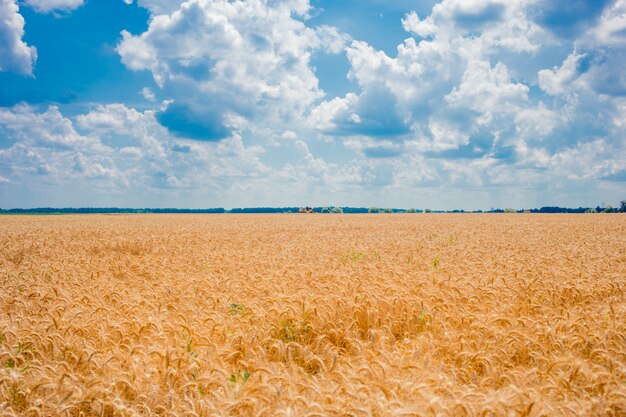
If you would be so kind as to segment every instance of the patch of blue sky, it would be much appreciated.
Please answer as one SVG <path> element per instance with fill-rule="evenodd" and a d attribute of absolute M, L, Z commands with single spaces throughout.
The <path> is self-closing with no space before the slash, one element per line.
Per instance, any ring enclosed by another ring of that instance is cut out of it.
<path fill-rule="evenodd" d="M 405 190 L 444 189 L 448 192 L 429 194 L 431 208 L 487 208 L 501 204 L 503 190 L 520 190 L 505 195 L 525 207 L 542 204 L 593 205 L 623 191 L 626 154 L 624 131 L 626 84 L 626 30 L 620 17 L 626 6 L 613 0 L 520 2 L 482 1 L 470 10 L 462 0 L 366 0 L 311 0 L 311 17 L 273 13 L 284 1 L 227 3 L 191 1 L 192 10 L 181 9 L 175 27 L 149 27 L 152 17 L 181 8 L 176 1 L 146 0 L 128 5 L 123 0 L 89 0 L 77 9 L 41 14 L 16 0 L 7 0 L 2 7 L 17 5 L 26 25 L 0 35 L 15 42 L 15 57 L 0 50 L 0 60 L 9 59 L 0 75 L 0 201 L 11 206 L 48 205 L 156 205 L 168 198 L 172 206 L 230 206 L 280 204 L 286 194 L 292 203 L 325 204 L 331 196 L 336 204 L 365 203 L 383 188 L 392 206 L 414 205 Z M 283 168 L 290 164 L 301 175 L 297 181 L 287 180 Z M 414 10 L 412 29 L 407 33 L 401 21 Z M 32 76 L 27 75 L 33 46 L 38 49 Z M 363 41 L 350 48 L 351 63 L 340 43 L 349 48 L 352 41 Z M 121 30 L 144 37 L 122 38 Z M 403 43 L 409 36 L 424 44 Z M 320 28 L 325 25 L 337 30 L 333 33 Z M 403 45 L 403 54 L 398 60 L 398 45 Z M 287 3 L 295 10 L 304 3 Z"/>
<path fill-rule="evenodd" d="M 22 5 L 20 12 L 26 21 L 24 41 L 36 47 L 38 57 L 34 67 L 34 76 L 23 76 L 9 72 L 0 72 L 0 106 L 11 106 L 17 103 L 76 105 L 93 102 L 124 102 L 130 105 L 142 103 L 143 99 L 138 93 L 144 85 L 155 85 L 149 73 L 129 71 L 121 62 L 114 46 L 121 40 L 120 32 L 125 29 L 133 33 L 140 33 L 147 28 L 148 11 L 135 5 L 127 5 L 120 1 L 96 1 L 89 1 L 75 11 L 59 16 L 38 13 Z M 65 106 L 70 112 L 73 106 Z"/>
<path fill-rule="evenodd" d="M 411 36 L 402 27 L 401 21 L 409 11 L 416 11 L 425 15 L 429 14 L 436 1 L 393 1 L 389 2 L 376 0 L 372 1 L 346 0 L 342 1 L 324 0 L 315 0 L 310 3 L 318 10 L 307 23 L 313 26 L 323 24 L 334 26 L 356 39 L 365 41 L 376 49 L 384 51 L 388 56 L 395 57 L 397 53 L 397 47 L 402 41 Z"/>

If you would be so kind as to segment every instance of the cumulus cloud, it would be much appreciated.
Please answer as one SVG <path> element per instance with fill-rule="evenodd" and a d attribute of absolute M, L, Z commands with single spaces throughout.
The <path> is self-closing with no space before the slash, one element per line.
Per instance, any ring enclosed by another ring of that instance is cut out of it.
<path fill-rule="evenodd" d="M 262 119 L 265 123 L 277 125 L 295 120 L 301 116 L 312 103 L 323 96 L 310 62 L 312 54 L 318 51 L 338 53 L 343 45 L 344 38 L 336 29 L 329 27 L 310 28 L 301 20 L 310 9 L 307 1 L 278 1 L 269 3 L 260 1 L 238 2 L 189 0 L 175 10 L 164 8 L 161 2 L 139 2 L 155 13 L 146 32 L 136 36 L 123 31 L 123 39 L 117 48 L 124 64 L 132 70 L 149 70 L 165 96 L 175 101 L 158 117 L 162 124 L 181 137 L 212 140 L 223 139 L 248 121 Z"/>
<path fill-rule="evenodd" d="M 412 11 L 402 20 L 403 28 L 407 31 L 415 34 L 421 37 L 426 37 L 434 35 L 438 30 L 438 26 L 433 23 L 432 19 L 428 21 L 420 19 L 416 12 Z"/>
<path fill-rule="evenodd" d="M 37 146 L 61 149 L 88 149 L 100 151 L 106 150 L 96 138 L 80 135 L 74 128 L 73 123 L 62 115 L 57 106 L 49 106 L 46 111 L 41 113 L 31 106 L 20 104 L 10 108 L 0 108 L 0 127 L 20 140 Z"/>
<path fill-rule="evenodd" d="M 217 143 L 177 139 L 159 123 L 157 110 L 139 111 L 118 103 L 117 104 L 99 105 L 88 113 L 76 116 L 76 125 L 81 131 L 98 137 L 106 144 L 113 147 L 112 157 L 128 179 L 130 188 L 138 190 L 157 189 L 223 188 L 229 184 L 228 177 L 233 179 L 259 176 L 268 170 L 260 161 L 258 155 L 263 152 L 261 148 L 247 147 L 239 135 L 232 135 Z"/>
<path fill-rule="evenodd" d="M 445 29 L 451 29 L 447 26 L 456 26 L 456 29 L 464 32 L 475 32 L 484 29 L 487 25 L 499 22 L 505 11 L 506 6 L 506 2 L 502 0 L 473 0 L 469 1 L 457 0 L 446 0 L 435 5 L 430 15 L 422 21 L 415 12 L 409 13 L 403 23 L 405 29 L 421 36 L 427 36 L 436 34 L 446 25 Z"/>
<path fill-rule="evenodd" d="M 614 115 L 618 113 L 622 97 L 626 96 L 626 77 L 621 69 L 626 59 L 626 34 L 623 16 L 626 11 L 626 2 L 618 0 L 609 4 L 600 2 L 594 6 L 594 10 L 588 17 L 580 16 L 582 31 L 572 44 L 573 49 L 560 65 L 550 69 L 543 69 L 538 72 L 538 85 L 545 92 L 555 98 L 551 106 L 561 115 L 562 125 L 550 139 L 550 143 L 564 143 L 558 135 L 567 135 L 585 143 L 596 141 L 601 138 L 609 143 L 623 143 L 623 135 L 610 129 Z"/>
<path fill-rule="evenodd" d="M 556 128 L 567 122 L 567 116 L 560 114 L 549 108 L 541 101 L 536 107 L 524 109 L 518 113 L 515 117 L 516 132 L 521 138 L 531 140 L 543 140 L 549 137 Z"/>
<path fill-rule="evenodd" d="M 605 9 L 597 25 L 590 30 L 595 42 L 598 44 L 608 46 L 626 46 L 626 0 L 618 0 Z"/>
<path fill-rule="evenodd" d="M 22 75 L 32 75 L 34 62 L 37 60 L 37 51 L 35 47 L 27 45 L 22 39 L 24 35 L 24 20 L 19 12 L 19 8 L 16 0 L 0 0 L 0 71 L 10 71 Z"/>
<path fill-rule="evenodd" d="M 437 36 L 441 38 L 470 37 L 480 36 L 485 48 L 512 50 L 518 52 L 535 52 L 539 49 L 541 44 L 546 42 L 545 31 L 528 16 L 528 11 L 537 8 L 536 0 L 515 0 L 511 1 L 499 0 L 445 0 L 434 6 L 430 15 L 422 19 L 414 12 L 408 13 L 402 23 L 405 30 L 421 37 L 430 37 Z"/>
<path fill-rule="evenodd" d="M 427 117 L 462 75 L 462 70 L 456 61 L 466 59 L 455 54 L 450 43 L 446 41 L 421 42 L 417 44 L 414 39 L 410 38 L 398 47 L 397 57 L 393 58 L 361 41 L 353 41 L 345 51 L 351 66 L 349 77 L 356 80 L 361 90 L 359 93 L 348 93 L 344 98 L 336 98 L 321 103 L 311 114 L 311 122 L 314 127 L 326 133 L 346 135 L 351 134 L 399 138 L 417 129 L 417 125 Z"/>
<path fill-rule="evenodd" d="M 144 128 L 146 124 L 144 119 L 150 116 L 154 112 L 150 111 L 143 113 L 119 103 L 105 105 L 99 105 L 93 110 L 85 114 L 81 114 L 76 117 L 77 125 L 82 129 L 90 131 L 109 132 L 130 133 L 134 128 L 139 127 Z"/>
<path fill-rule="evenodd" d="M 359 96 L 350 93 L 344 98 L 336 98 L 328 102 L 322 103 L 318 108 L 314 109 L 311 115 L 311 121 L 319 130 L 336 135 L 363 135 L 377 137 L 385 137 L 405 134 L 409 132 L 408 120 L 403 120 L 402 109 L 398 107 L 396 97 L 385 88 L 378 86 L 371 86 Z"/>
<path fill-rule="evenodd" d="M 558 2 L 483 0 L 470 1 L 444 0 L 434 6 L 430 15 L 421 18 L 416 12 L 409 12 L 402 21 L 404 29 L 416 36 L 399 43 L 395 57 L 360 41 L 352 41 L 345 50 L 351 67 L 348 76 L 357 82 L 358 90 L 321 102 L 309 115 L 310 126 L 327 135 L 343 137 L 344 146 L 369 162 L 353 161 L 344 175 L 362 184 L 384 184 L 388 187 L 419 186 L 448 184 L 452 187 L 486 187 L 524 183 L 546 189 L 549 177 L 562 178 L 566 181 L 618 178 L 624 166 L 624 137 L 617 127 L 624 108 L 621 98 L 625 78 L 620 68 L 625 59 L 620 48 L 621 0 L 606 9 L 602 6 L 565 6 L 575 21 L 572 25 L 580 30 L 581 39 L 568 41 L 570 27 L 562 26 L 551 16 Z M 570 50 L 563 62 L 551 68 L 542 67 L 536 56 L 544 48 Z M 535 78 L 521 79 L 516 67 L 534 65 Z M 366 166 L 383 170 L 386 174 L 369 183 Z M 409 180 L 418 167 L 423 173 L 419 182 Z M 610 42 L 613 48 L 603 48 L 603 42 Z M 384 162 L 394 160 L 392 169 Z M 386 126 L 385 131 L 371 127 Z"/>
<path fill-rule="evenodd" d="M 13 145 L 0 150 L 0 169 L 16 184 L 33 181 L 51 184 L 79 179 L 99 179 L 109 181 L 116 185 L 124 186 L 125 180 L 111 156 L 112 149 L 102 144 L 99 138 L 93 135 L 81 135 L 75 130 L 73 122 L 62 115 L 57 107 L 51 106 L 44 111 L 25 105 L 19 105 L 9 108 L 0 108 L 0 132 L 7 138 L 13 141 Z"/>
<path fill-rule="evenodd" d="M 48 13 L 58 11 L 68 12 L 78 8 L 84 4 L 84 0 L 24 0 L 23 3 L 29 7 L 33 8 L 36 12 L 41 13 Z"/>
<path fill-rule="evenodd" d="M 397 141 L 415 140 L 422 151 L 447 150 L 467 145 L 474 134 L 491 137 L 505 126 L 512 123 L 516 113 L 532 106 L 528 99 L 529 86 L 513 81 L 508 69 L 502 62 L 491 64 L 481 39 L 459 37 L 453 39 L 436 37 L 418 42 L 410 37 L 397 47 L 397 57 L 391 57 L 362 42 L 353 42 L 347 49 L 347 56 L 351 65 L 350 76 L 358 82 L 361 91 L 323 102 L 311 112 L 310 123 L 317 129 L 325 133 L 345 136 L 362 135 L 373 137 L 392 138 Z"/>
<path fill-rule="evenodd" d="M 568 147 L 557 152 L 552 153 L 541 147 L 530 147 L 524 142 L 520 142 L 518 152 L 520 159 L 520 164 L 526 164 L 543 168 L 552 172 L 557 172 L 562 176 L 572 180 L 605 178 L 623 172 L 626 168 L 626 153 L 624 147 L 616 143 L 611 143 L 604 139 L 598 139 L 591 142 L 583 143 Z"/>
<path fill-rule="evenodd" d="M 140 0 L 136 3 L 150 11 L 148 30 L 136 35 L 124 31 L 116 52 L 130 70 L 150 72 L 158 87 L 133 87 L 142 97 L 142 110 L 119 103 L 89 105 L 90 110 L 68 118 L 60 107 L 36 108 L 24 104 L 0 110 L 0 134 L 6 141 L 0 151 L 0 182 L 4 191 L 28 182 L 56 184 L 75 180 L 87 189 L 117 185 L 116 192 L 159 202 L 166 196 L 183 205 L 287 205 L 327 201 L 334 196 L 339 204 L 393 204 L 420 207 L 427 205 L 455 208 L 466 198 L 478 207 L 512 205 L 511 197 L 535 206 L 575 184 L 588 183 L 586 198 L 602 195 L 597 188 L 619 190 L 626 176 L 626 141 L 623 133 L 626 117 L 626 80 L 621 69 L 626 58 L 624 19 L 626 0 L 593 3 L 526 0 L 442 0 L 428 14 L 408 12 L 400 23 L 408 36 L 389 54 L 361 40 L 352 40 L 329 25 L 312 27 L 310 1 Z M 316 54 L 346 53 L 352 90 L 337 97 L 327 96 L 321 89 L 312 64 Z M 558 204 L 580 204 L 580 197 L 572 193 Z M 16 33 L 13 39 L 23 39 L 23 18 Z M 561 6 L 568 19 L 561 21 L 557 12 Z M 7 49 L 0 49 L 0 63 L 4 64 Z M 499 200 L 503 190 L 515 190 Z M 4 0 L 3 8 L 16 3 Z M 11 10 L 20 18 L 16 5 Z"/>
<path fill-rule="evenodd" d="M 145 8 L 150 11 L 151 14 L 155 15 L 164 14 L 168 14 L 173 12 L 178 9 L 183 0 L 137 0 L 137 4 L 141 7 Z M 132 4 L 135 0 L 122 0 L 127 4 Z"/>
<path fill-rule="evenodd" d="M 520 83 L 513 83 L 505 65 L 499 62 L 493 69 L 488 61 L 473 60 L 469 63 L 459 86 L 454 88 L 452 92 L 444 98 L 453 108 L 459 106 L 488 115 L 492 113 L 515 112 L 528 102 L 528 86 Z"/>
<path fill-rule="evenodd" d="M 0 176 L 11 179 L 10 184 L 29 184 L 30 188 L 42 183 L 52 187 L 62 187 L 62 183 L 71 182 L 77 187 L 93 185 L 91 192 L 98 192 L 99 187 L 110 187 L 120 195 L 150 195 L 150 190 L 169 190 L 184 189 L 207 190 L 228 189 L 234 180 L 260 178 L 271 173 L 258 157 L 263 151 L 261 147 L 246 146 L 240 136 L 233 135 L 217 143 L 210 143 L 176 139 L 158 123 L 154 110 L 139 111 L 119 103 L 97 106 L 90 111 L 76 116 L 73 120 L 64 116 L 57 107 L 52 106 L 44 110 L 21 104 L 10 108 L 0 108 L 0 134 L 10 141 L 8 147 L 0 149 Z M 311 164 L 317 163 L 313 158 Z"/>
<path fill-rule="evenodd" d="M 141 154 L 156 164 L 164 163 L 167 159 L 167 148 L 162 138 L 167 137 L 167 131 L 157 122 L 154 109 L 142 112 L 119 103 L 105 105 L 100 105 L 86 114 L 81 114 L 76 117 L 76 125 L 83 131 L 91 133 L 105 140 L 110 139 L 115 142 L 121 137 L 125 138 L 123 151 L 117 150 L 122 154 L 136 156 L 137 151 L 129 148 L 133 148 L 133 144 L 137 146 Z"/>
<path fill-rule="evenodd" d="M 626 96 L 626 73 L 621 68 L 626 60 L 626 48 L 608 48 L 604 50 L 597 50 L 590 61 L 588 70 L 582 77 L 583 81 L 599 94 L 611 96 Z"/>
<path fill-rule="evenodd" d="M 389 140 L 375 140 L 365 137 L 353 137 L 345 140 L 345 146 L 349 149 L 353 150 L 369 158 L 392 158 L 401 156 L 404 150 L 402 144 Z"/>
<path fill-rule="evenodd" d="M 0 71 L 10 71 L 22 75 L 32 75 L 34 65 L 37 60 L 37 50 L 35 46 L 30 46 L 23 41 L 25 20 L 19 12 L 19 8 L 17 0 L 0 0 Z M 84 0 L 24 0 L 22 4 L 33 9 L 38 13 L 63 12 L 68 12 L 77 8 L 84 4 Z"/>
<path fill-rule="evenodd" d="M 576 52 L 572 52 L 563 62 L 560 68 L 546 69 L 540 70 L 538 73 L 539 86 L 547 93 L 553 95 L 560 95 L 565 93 L 570 90 L 572 82 L 576 79 L 579 74 L 579 65 L 581 61 L 585 56 Z"/>

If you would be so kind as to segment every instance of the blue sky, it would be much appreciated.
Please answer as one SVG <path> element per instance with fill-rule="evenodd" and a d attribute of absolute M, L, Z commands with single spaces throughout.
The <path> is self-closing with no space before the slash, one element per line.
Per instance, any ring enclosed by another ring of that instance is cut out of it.
<path fill-rule="evenodd" d="M 396 207 L 486 209 L 491 207 L 588 206 L 617 203 L 626 197 L 626 23 L 626 0 L 569 1 L 543 0 L 344 1 L 304 0 L 229 1 L 223 0 L 0 0 L 0 207 L 83 206 L 164 207 L 211 207 L 335 205 Z"/>

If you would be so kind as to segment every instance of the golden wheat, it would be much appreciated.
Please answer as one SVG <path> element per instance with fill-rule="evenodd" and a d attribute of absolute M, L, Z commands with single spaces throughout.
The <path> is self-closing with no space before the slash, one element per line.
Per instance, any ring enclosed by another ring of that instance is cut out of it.
<path fill-rule="evenodd" d="M 223 416 L 442 416 L 626 416 L 626 216 L 614 215 L 411 215 L 154 215 L 0 216 L 0 415 L 53 416 Z"/>

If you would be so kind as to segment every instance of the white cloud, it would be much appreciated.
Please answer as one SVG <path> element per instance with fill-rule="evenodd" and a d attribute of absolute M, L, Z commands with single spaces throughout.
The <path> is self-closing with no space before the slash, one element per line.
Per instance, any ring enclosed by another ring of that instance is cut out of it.
<path fill-rule="evenodd" d="M 149 110 L 143 113 L 119 103 L 105 105 L 97 105 L 95 110 L 90 111 L 89 113 L 79 115 L 76 117 L 78 126 L 84 129 L 94 131 L 108 131 L 122 133 L 128 133 L 135 128 L 142 128 L 144 125 L 144 118 L 152 116 L 154 112 Z"/>
<path fill-rule="evenodd" d="M 113 181 L 110 185 L 124 186 L 126 180 L 111 157 L 112 149 L 103 145 L 96 135 L 81 135 L 74 128 L 73 122 L 62 115 L 57 107 L 51 106 L 41 113 L 34 107 L 23 105 L 17 105 L 11 108 L 0 108 L 0 131 L 9 139 L 14 139 L 13 145 L 0 150 L 0 168 L 8 174 L 15 184 L 43 179 L 50 184 L 61 186 L 63 182 L 76 180 L 82 178 L 89 178 Z"/>
<path fill-rule="evenodd" d="M 309 1 L 138 0 L 150 13 L 148 30 L 135 36 L 126 31 L 116 49 L 128 69 L 150 72 L 159 86 L 154 90 L 142 85 L 133 87 L 153 109 L 137 109 L 121 103 L 91 105 L 90 111 L 71 117 L 62 114 L 64 107 L 35 108 L 26 104 L 0 109 L 0 136 L 8 140 L 0 152 L 0 183 L 5 194 L 24 186 L 58 190 L 80 188 L 88 193 L 120 196 L 119 205 L 152 205 L 171 200 L 182 206 L 311 204 L 392 205 L 440 208 L 509 204 L 511 195 L 530 205 L 541 204 L 563 190 L 588 180 L 584 202 L 601 194 L 597 189 L 618 189 L 626 174 L 624 77 L 623 0 L 619 0 L 581 25 L 577 39 L 570 37 L 571 29 L 550 28 L 539 22 L 546 3 L 558 11 L 559 3 L 530 0 L 442 0 L 429 15 L 407 14 L 401 25 L 416 37 L 401 41 L 395 53 L 386 53 L 361 40 L 350 41 L 333 26 L 312 27 L 309 20 L 312 10 Z M 349 76 L 356 88 L 338 97 L 325 97 L 312 65 L 315 54 L 343 52 L 350 66 Z M 13 20 L 2 21 L 1 39 L 16 39 L 27 52 L 27 69 L 14 72 L 31 73 L 36 52 L 22 42 L 24 23 L 13 1 L 0 0 Z M 580 204 L 580 196 L 570 191 L 568 199 L 547 203 Z M 9 50 L 0 45 L 0 64 L 5 65 Z"/>
<path fill-rule="evenodd" d="M 543 141 L 555 134 L 568 134 L 562 131 L 577 123 L 576 113 L 588 113 L 593 108 L 611 108 L 611 104 L 600 104 L 604 99 L 592 92 L 620 94 L 615 87 L 626 83 L 623 72 L 608 70 L 624 59 L 617 53 L 607 53 L 595 59 L 587 72 L 581 68 L 584 60 L 590 61 L 584 52 L 572 52 L 560 67 L 552 69 L 537 68 L 537 81 L 517 79 L 518 73 L 500 59 L 504 55 L 513 66 L 525 60 L 533 60 L 544 41 L 552 48 L 560 42 L 536 21 L 536 7 L 540 6 L 533 0 L 474 0 L 470 1 L 444 0 L 434 6 L 430 16 L 421 19 L 415 12 L 408 13 L 402 23 L 405 29 L 424 38 L 418 42 L 411 38 L 398 45 L 396 57 L 389 56 L 361 41 L 354 41 L 346 50 L 351 67 L 349 75 L 358 82 L 360 90 L 324 102 L 311 112 L 310 122 L 313 127 L 327 134 L 378 136 L 372 125 L 388 125 L 387 137 L 406 142 L 411 141 L 419 152 L 458 150 L 475 158 L 486 154 L 501 155 L 510 153 L 501 148 L 514 146 L 518 140 Z M 530 96 L 532 83 L 537 83 L 542 90 L 563 100 L 538 100 Z M 598 130 L 579 137 L 582 142 L 591 140 L 602 128 L 597 122 L 587 128 Z M 552 150 L 564 148 L 566 141 L 555 141 Z M 393 130 L 392 126 L 407 126 L 409 131 Z M 512 53 L 519 54 L 519 58 L 510 58 Z"/>
<path fill-rule="evenodd" d="M 89 113 L 78 115 L 76 119 L 78 127 L 88 132 L 92 132 L 102 137 L 117 136 L 122 136 L 137 142 L 141 147 L 143 153 L 153 160 L 164 162 L 167 158 L 167 152 L 162 139 L 168 136 L 167 132 L 157 121 L 153 110 L 148 110 L 141 112 L 119 103 L 105 105 L 99 105 Z"/>
<path fill-rule="evenodd" d="M 124 64 L 134 70 L 149 70 L 165 96 L 175 100 L 175 105 L 166 110 L 162 121 L 171 127 L 184 121 L 203 120 L 192 127 L 207 130 L 209 137 L 223 137 L 227 131 L 243 127 L 238 124 L 259 118 L 269 125 L 296 121 L 311 104 L 323 95 L 310 62 L 313 51 L 323 50 L 335 53 L 341 50 L 344 39 L 334 28 L 326 27 L 310 28 L 295 16 L 305 15 L 309 9 L 308 1 L 293 2 L 283 1 L 268 3 L 257 0 L 241 2 L 190 0 L 168 14 L 154 14 L 147 31 L 137 37 L 123 31 L 123 39 L 117 48 Z M 163 12 L 162 4 L 148 6 L 152 11 Z"/>
<path fill-rule="evenodd" d="M 120 174 L 117 167 L 111 158 L 107 158 L 89 157 L 81 153 L 77 153 L 73 158 L 72 169 L 76 172 L 83 175 L 84 177 L 89 179 L 94 178 L 115 178 Z"/>
<path fill-rule="evenodd" d="M 179 9 L 180 5 L 187 0 L 137 0 L 138 5 L 147 9 L 154 15 L 169 14 Z M 308 0 L 274 0 L 272 2 L 273 6 L 302 17 L 307 17 L 311 7 Z M 133 0 L 124 0 L 127 4 L 131 4 Z"/>
<path fill-rule="evenodd" d="M 76 116 L 75 122 L 63 116 L 58 108 L 50 107 L 41 113 L 31 106 L 20 105 L 9 108 L 0 108 L 0 131 L 10 140 L 14 141 L 12 146 L 0 150 L 0 176 L 11 178 L 13 183 L 45 181 L 51 187 L 60 187 L 64 181 L 73 181 L 76 185 L 86 181 L 97 181 L 102 187 L 106 184 L 123 194 L 141 193 L 147 190 L 196 188 L 221 189 L 239 178 L 257 178 L 271 173 L 258 158 L 263 148 L 245 146 L 240 136 L 235 135 L 217 143 L 209 143 L 181 140 L 171 137 L 156 120 L 152 110 L 141 112 L 120 104 L 112 104 L 104 106 L 100 105 L 90 112 Z"/>
<path fill-rule="evenodd" d="M 19 142 L 8 148 L 0 150 L 0 168 L 8 170 L 8 174 L 12 179 L 12 183 L 29 187 L 34 183 L 41 182 L 59 190 L 65 184 L 84 179 L 96 179 L 105 180 L 109 187 L 125 186 L 126 181 L 113 160 L 108 156 L 96 153 L 91 153 L 79 150 L 59 149 L 37 147 L 27 143 Z"/>
<path fill-rule="evenodd" d="M 459 146 L 469 144 L 470 132 L 464 130 L 447 120 L 434 117 L 428 121 L 428 130 L 432 139 L 432 141 L 427 140 L 423 150 L 432 150 L 436 151 L 452 149 L 457 149 Z"/>
<path fill-rule="evenodd" d="M 556 111 L 550 109 L 541 101 L 537 107 L 524 109 L 517 114 L 515 118 L 516 129 L 520 137 L 528 140 L 541 139 L 548 137 L 555 129 L 568 120 L 563 115 L 559 115 Z"/>
<path fill-rule="evenodd" d="M 352 137 L 344 140 L 344 146 L 348 149 L 350 149 L 358 153 L 359 155 L 371 158 L 394 158 L 401 157 L 404 152 L 404 147 L 402 143 L 390 140 L 377 140 L 365 137 Z"/>
<path fill-rule="evenodd" d="M 125 156 L 128 156 L 136 159 L 141 157 L 143 154 L 142 149 L 138 147 L 130 146 L 126 146 L 121 148 L 117 151 L 122 155 Z"/>
<path fill-rule="evenodd" d="M 506 66 L 499 62 L 493 69 L 488 61 L 472 60 L 468 65 L 460 85 L 454 88 L 452 92 L 444 98 L 453 108 L 458 106 L 484 113 L 516 112 L 527 103 L 529 89 L 526 85 L 518 83 L 512 83 Z"/>
<path fill-rule="evenodd" d="M 281 138 L 282 138 L 289 141 L 294 141 L 297 139 L 297 135 L 294 131 L 290 130 L 287 130 L 282 133 Z"/>
<path fill-rule="evenodd" d="M 80 7 L 84 4 L 84 0 L 23 0 L 24 4 L 32 8 L 39 13 L 48 13 L 56 11 L 61 11 L 68 12 Z"/>
<path fill-rule="evenodd" d="M 358 83 L 361 89 L 360 93 L 351 92 L 342 97 L 323 102 L 311 112 L 310 122 L 313 127 L 323 132 L 342 135 L 363 135 L 375 137 L 392 137 L 396 140 L 416 140 L 421 151 L 439 151 L 459 148 L 469 143 L 471 135 L 482 129 L 490 138 L 508 124 L 513 124 L 513 119 L 518 112 L 533 107 L 528 98 L 529 87 L 523 83 L 513 81 L 506 65 L 500 62 L 492 66 L 489 61 L 481 39 L 459 37 L 452 39 L 436 37 L 430 40 L 423 40 L 418 43 L 410 37 L 397 47 L 397 56 L 393 58 L 363 42 L 353 42 L 347 49 L 347 56 L 351 65 L 350 74 Z"/>
<path fill-rule="evenodd" d="M 144 87 L 140 92 L 141 95 L 146 99 L 150 101 L 155 101 L 156 99 L 155 93 L 149 88 L 148 87 Z"/>
<path fill-rule="evenodd" d="M 615 101 L 615 110 L 613 113 L 612 122 L 615 127 L 619 129 L 622 129 L 626 128 L 626 98 L 622 98 Z"/>
<path fill-rule="evenodd" d="M 465 36 L 473 37 L 480 36 L 486 49 L 501 48 L 518 52 L 536 52 L 542 43 L 551 40 L 546 37 L 546 32 L 528 17 L 528 13 L 536 7 L 535 0 L 444 0 L 434 6 L 430 15 L 423 20 L 414 12 L 409 12 L 402 21 L 404 29 L 421 37 L 430 37 L 451 38 Z"/>
<path fill-rule="evenodd" d="M 539 71 L 538 76 L 540 87 L 549 94 L 556 96 L 563 96 L 571 100 L 586 96 L 587 100 L 596 100 L 603 96 L 609 96 L 618 97 L 626 95 L 626 75 L 622 69 L 626 55 L 626 0 L 617 0 L 613 2 L 605 1 L 607 6 L 603 9 L 594 4 L 598 14 L 597 18 L 582 16 L 584 24 L 576 26 L 580 30 L 577 37 L 573 42 L 573 50 L 558 68 L 546 69 Z M 571 6 L 586 9 L 593 7 L 585 3 Z"/>
<path fill-rule="evenodd" d="M 309 176 L 318 180 L 323 180 L 326 176 L 331 168 L 331 165 L 327 163 L 321 158 L 316 158 L 311 152 L 307 144 L 303 140 L 298 140 L 294 143 L 301 153 L 302 157 L 299 166 L 300 170 L 304 168 Z"/>
<path fill-rule="evenodd" d="M 10 108 L 0 108 L 0 127 L 9 132 L 22 141 L 38 146 L 65 149 L 78 149 L 100 151 L 106 151 L 98 139 L 90 136 L 83 136 L 76 132 L 72 122 L 63 116 L 57 106 L 49 106 L 45 112 L 39 113 L 31 106 L 21 104 Z"/>
<path fill-rule="evenodd" d="M 603 139 L 598 139 L 587 143 L 581 143 L 552 154 L 544 148 L 529 148 L 525 142 L 521 142 L 518 151 L 520 158 L 520 164 L 527 164 L 546 169 L 570 180 L 593 179 L 608 177 L 619 173 L 626 172 L 626 151 L 623 145 L 612 144 Z"/>
<path fill-rule="evenodd" d="M 27 45 L 22 39 L 24 35 L 24 19 L 19 13 L 19 8 L 16 0 L 0 0 L 0 71 L 11 71 L 23 75 L 32 75 L 34 62 L 37 60 L 37 51 L 35 47 Z"/>
<path fill-rule="evenodd" d="M 327 134 L 345 136 L 344 146 L 361 157 L 368 157 L 368 163 L 356 161 L 338 170 L 361 184 L 385 184 L 390 189 L 406 186 L 423 187 L 429 184 L 454 187 L 473 186 L 488 188 L 499 185 L 530 184 L 529 187 L 548 188 L 548 178 L 560 178 L 564 180 L 610 178 L 623 171 L 624 159 L 623 134 L 617 131 L 623 112 L 617 100 L 605 96 L 621 94 L 619 70 L 609 72 L 609 66 L 617 69 L 624 56 L 612 50 L 588 59 L 588 47 L 572 52 L 562 65 L 549 70 L 540 66 L 545 59 L 534 59 L 543 47 L 554 48 L 564 42 L 538 24 L 533 13 L 534 0 L 522 1 L 480 0 L 474 1 L 445 0 L 435 6 L 430 16 L 421 19 L 416 13 L 409 13 L 402 22 L 404 29 L 422 38 L 419 42 L 411 38 L 398 45 L 395 58 L 361 41 L 353 41 L 346 50 L 350 65 L 350 75 L 358 84 L 359 90 L 323 102 L 311 112 L 309 120 L 312 127 Z M 536 65 L 537 79 L 520 80 L 516 66 Z M 370 128 L 377 123 L 390 126 L 407 125 L 409 132 L 388 131 L 382 136 Z M 375 178 L 365 174 L 375 165 L 387 173 Z M 417 182 L 409 180 L 418 167 L 423 173 Z M 567 162 L 580 157 L 585 163 L 571 163 L 572 168 L 566 168 Z M 535 86 L 554 97 L 537 96 Z M 586 169 L 586 176 L 575 176 L 576 169 Z M 383 161 L 391 157 L 394 162 L 393 170 Z"/>
<path fill-rule="evenodd" d="M 506 6 L 506 2 L 502 0 L 445 0 L 440 3 L 435 4 L 430 15 L 425 19 L 420 19 L 415 12 L 410 12 L 403 21 L 403 25 L 406 30 L 415 33 L 420 36 L 426 36 L 438 34 L 445 29 L 447 33 L 474 31 L 481 30 L 488 24 L 498 23 Z"/>
<path fill-rule="evenodd" d="M 564 60 L 561 67 L 557 68 L 540 70 L 538 74 L 539 87 L 547 93 L 553 95 L 561 95 L 571 90 L 570 84 L 578 77 L 578 69 L 580 62 L 586 55 L 573 52 Z"/>
<path fill-rule="evenodd" d="M 152 15 L 169 14 L 179 9 L 181 3 L 185 0 L 137 0 L 137 4 L 141 7 L 143 7 L 150 11 Z M 129 1 L 132 3 L 132 0 L 127 0 L 123 0 L 128 4 Z"/>
<path fill-rule="evenodd" d="M 626 0 L 617 0 L 605 10 L 596 26 L 590 30 L 591 35 L 596 43 L 605 46 L 626 46 Z"/>
<path fill-rule="evenodd" d="M 355 106 L 358 99 L 357 95 L 353 93 L 347 93 L 344 99 L 337 97 L 331 100 L 322 103 L 312 111 L 309 121 L 317 130 L 332 132 L 339 130 L 339 122 L 343 119 L 348 119 L 358 123 L 354 120 L 354 116 L 358 116 L 351 111 L 350 108 Z"/>
<path fill-rule="evenodd" d="M 423 41 L 418 44 L 411 37 L 398 47 L 397 57 L 393 58 L 361 41 L 353 41 L 346 51 L 351 67 L 349 76 L 357 81 L 361 89 L 361 93 L 350 92 L 343 97 L 325 101 L 312 111 L 310 120 L 313 127 L 324 132 L 346 135 L 353 134 L 400 137 L 409 133 L 411 129 L 415 130 L 415 123 L 428 117 L 441 100 L 444 95 L 450 91 L 462 74 L 465 58 L 454 51 L 455 46 L 445 40 Z"/>
<path fill-rule="evenodd" d="M 432 36 L 437 33 L 438 27 L 433 23 L 432 19 L 428 20 L 421 20 L 416 12 L 412 11 L 402 20 L 403 28 L 408 32 L 410 32 L 422 37 Z"/>

